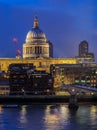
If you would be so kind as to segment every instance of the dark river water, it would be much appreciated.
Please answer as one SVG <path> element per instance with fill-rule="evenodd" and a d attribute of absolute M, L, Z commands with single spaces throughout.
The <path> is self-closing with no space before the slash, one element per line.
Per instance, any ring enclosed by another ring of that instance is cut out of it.
<path fill-rule="evenodd" d="M 21 107 L 15 108 L 2 108 L 2 106 L 0 106 L 0 130 L 97 130 L 97 105 L 89 104 L 81 104 L 79 105 L 79 109 L 76 111 L 72 110 L 72 111 L 68 109 L 68 105 L 66 104 L 42 104 L 24 105 L 19 106 Z"/>

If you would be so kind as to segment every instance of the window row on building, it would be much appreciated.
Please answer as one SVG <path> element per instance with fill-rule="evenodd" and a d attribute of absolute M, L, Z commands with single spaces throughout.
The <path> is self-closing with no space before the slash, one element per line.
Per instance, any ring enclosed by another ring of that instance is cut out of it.
<path fill-rule="evenodd" d="M 54 78 L 54 83 L 55 87 L 58 86 L 63 86 L 61 85 L 64 84 L 75 84 L 84 85 L 86 86 L 97 87 L 97 67 L 91 67 L 83 66 L 82 64 L 78 64 L 74 65 L 75 64 L 70 65 L 66 64 L 62 65 L 61 63 L 60 65 L 58 64 L 54 65 L 51 65 L 51 68 L 50 69 L 52 74 Z M 58 79 L 59 81 L 59 85 L 58 85 L 57 84 L 58 84 Z"/>
<path fill-rule="evenodd" d="M 10 90 L 10 94 L 32 94 L 32 95 L 36 94 L 40 95 L 38 94 L 53 94 L 53 78 L 51 74 L 44 71 L 39 71 L 35 70 L 35 69 L 32 64 L 11 64 L 9 67 L 9 80 Z"/>

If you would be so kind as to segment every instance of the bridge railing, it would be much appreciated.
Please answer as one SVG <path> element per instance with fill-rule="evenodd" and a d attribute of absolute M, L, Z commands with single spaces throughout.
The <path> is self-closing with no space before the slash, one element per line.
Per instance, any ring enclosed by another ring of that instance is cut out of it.
<path fill-rule="evenodd" d="M 89 91 L 93 91 L 97 92 L 97 88 L 95 87 L 88 86 L 80 85 L 68 85 L 64 84 L 64 88 L 68 89 L 72 88 L 71 89 L 75 88 L 74 89 L 80 88 L 78 89 L 84 89 Z M 73 91 L 74 91 L 74 90 L 73 89 Z"/>

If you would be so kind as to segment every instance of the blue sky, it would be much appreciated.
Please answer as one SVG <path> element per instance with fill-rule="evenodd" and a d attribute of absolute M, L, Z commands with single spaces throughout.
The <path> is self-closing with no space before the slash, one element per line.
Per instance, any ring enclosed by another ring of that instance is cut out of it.
<path fill-rule="evenodd" d="M 97 9 L 97 1 L 95 0 L 10 0 L 8 1 L 4 0 L 0 0 L 0 57 L 15 57 L 15 55 L 16 45 L 21 50 L 22 50 L 22 46 L 25 41 L 26 36 L 28 31 L 32 28 L 33 24 L 33 21 L 35 13 L 37 12 L 38 16 L 40 29 L 46 34 L 47 39 L 51 41 L 53 43 L 54 47 L 54 57 L 73 57 L 78 55 L 78 46 L 81 41 L 86 40 L 88 41 L 89 45 L 89 51 L 94 53 L 95 54 L 96 62 L 97 60 Z M 18 39 L 18 41 L 17 45 L 15 44 L 14 44 L 12 39 L 15 37 L 19 38 Z"/>

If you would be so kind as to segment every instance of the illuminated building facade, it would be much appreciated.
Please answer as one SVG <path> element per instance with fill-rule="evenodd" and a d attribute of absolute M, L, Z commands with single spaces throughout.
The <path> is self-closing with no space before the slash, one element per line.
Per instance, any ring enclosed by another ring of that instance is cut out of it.
<path fill-rule="evenodd" d="M 51 71 L 50 70 L 50 65 L 53 64 L 76 64 L 77 62 L 76 58 L 44 58 L 40 57 L 40 58 L 27 59 L 21 58 L 17 59 L 19 58 L 4 58 L 0 59 L 0 70 L 2 71 L 6 71 L 7 72 L 9 65 L 13 63 L 24 63 L 28 64 L 31 63 L 35 66 L 37 70 L 45 70 L 47 72 Z"/>
<path fill-rule="evenodd" d="M 97 67 L 87 67 L 89 68 L 85 67 L 84 69 L 76 79 L 75 77 L 75 84 L 78 84 L 87 86 L 96 87 L 97 89 Z"/>
<path fill-rule="evenodd" d="M 26 39 L 26 43 L 23 44 L 23 58 L 36 58 L 40 57 L 47 58 L 53 57 L 53 46 L 51 42 L 49 41 L 47 41 L 45 34 L 43 32 L 39 27 L 38 23 L 38 19 L 36 16 L 34 20 L 34 25 L 32 29 L 27 33 Z"/>
<path fill-rule="evenodd" d="M 63 84 L 73 84 L 84 85 L 93 87 L 97 87 L 97 66 L 95 67 L 82 66 L 84 65 L 82 64 L 54 64 L 56 65 L 51 65 L 51 72 L 53 76 L 55 81 L 54 83 L 54 87 L 62 87 Z"/>
<path fill-rule="evenodd" d="M 54 83 L 54 87 L 62 87 L 63 84 L 74 84 L 75 82 L 76 77 L 79 77 L 80 74 L 82 70 L 83 72 L 82 67 L 82 65 L 80 64 L 54 64 L 56 65 L 51 65 L 50 70 L 54 78 L 55 82 Z"/>

